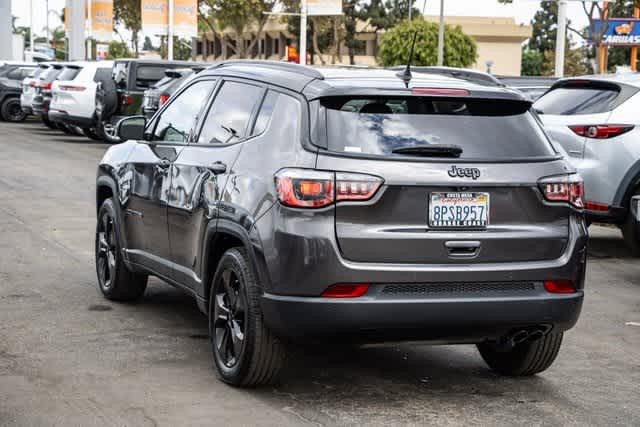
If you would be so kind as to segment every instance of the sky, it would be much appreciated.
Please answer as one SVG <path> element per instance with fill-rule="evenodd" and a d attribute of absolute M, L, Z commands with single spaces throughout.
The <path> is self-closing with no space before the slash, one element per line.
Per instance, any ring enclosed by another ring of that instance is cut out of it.
<path fill-rule="evenodd" d="M 504 5 L 495 0 L 445 0 L 444 15 L 463 16 L 489 16 L 514 17 L 518 23 L 529 23 L 539 6 L 540 0 L 515 0 L 513 5 Z M 60 13 L 64 5 L 64 0 L 12 0 L 12 14 L 18 17 L 17 26 L 29 25 L 30 2 L 33 2 L 34 12 L 34 25 L 36 29 L 35 34 L 44 34 L 44 28 L 46 24 L 46 4 L 48 3 L 49 10 Z M 574 27 L 581 28 L 589 24 L 579 1 L 570 1 L 568 16 Z M 440 0 L 426 0 L 426 15 L 439 15 Z M 50 25 L 52 29 L 61 24 L 58 19 L 52 11 L 50 15 Z M 417 7 L 422 9 L 424 3 L 423 0 L 417 0 Z"/>

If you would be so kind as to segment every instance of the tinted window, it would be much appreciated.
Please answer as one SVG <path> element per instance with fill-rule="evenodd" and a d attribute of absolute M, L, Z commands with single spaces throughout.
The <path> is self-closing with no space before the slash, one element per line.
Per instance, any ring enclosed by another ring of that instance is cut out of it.
<path fill-rule="evenodd" d="M 21 80 L 30 75 L 34 69 L 32 68 L 20 67 L 22 68 L 16 68 L 10 71 L 7 75 L 8 78 L 14 80 Z"/>
<path fill-rule="evenodd" d="M 100 82 L 112 78 L 112 69 L 108 68 L 97 68 L 95 75 L 93 80 L 96 82 Z"/>
<path fill-rule="evenodd" d="M 57 79 L 60 80 L 67 81 L 72 80 L 75 78 L 82 68 L 76 67 L 65 67 L 62 71 L 58 76 Z"/>
<path fill-rule="evenodd" d="M 42 73 L 39 78 L 44 81 L 52 81 L 61 73 L 62 69 L 61 67 L 51 67 L 46 70 L 46 72 Z"/>
<path fill-rule="evenodd" d="M 564 115 L 595 114 L 611 111 L 635 93 L 635 89 L 626 90 L 616 85 L 598 85 L 591 84 L 587 85 L 573 85 L 556 87 L 536 101 L 535 108 L 545 114 Z"/>
<path fill-rule="evenodd" d="M 247 135 L 249 124 L 253 110 L 260 101 L 263 90 L 261 87 L 243 83 L 227 81 L 219 91 L 206 117 L 198 142 L 203 143 L 222 143 L 233 142 L 243 138 Z"/>
<path fill-rule="evenodd" d="M 541 128 L 529 111 L 530 104 L 522 101 L 412 97 L 397 97 L 355 98 L 333 97 L 323 99 L 320 114 L 326 113 L 327 137 L 321 144 L 336 152 L 389 156 L 404 155 L 393 151 L 400 148 L 435 145 L 455 145 L 464 150 L 459 158 L 487 160 L 540 157 L 547 157 L 555 154 Z"/>
<path fill-rule="evenodd" d="M 205 100 L 215 85 L 215 81 L 210 80 L 197 82 L 186 89 L 173 100 L 161 114 L 155 125 L 152 140 L 157 141 L 165 141 L 179 143 L 187 143 L 194 129 L 195 122 Z"/>
<path fill-rule="evenodd" d="M 257 135 L 263 133 L 267 128 L 270 122 L 273 113 L 274 107 L 278 98 L 278 93 L 273 91 L 269 91 L 262 104 L 252 133 L 253 135 Z"/>
<path fill-rule="evenodd" d="M 143 89 L 148 88 L 160 80 L 165 77 L 165 73 L 166 67 L 148 66 L 144 66 L 138 65 L 136 77 L 136 86 Z"/>

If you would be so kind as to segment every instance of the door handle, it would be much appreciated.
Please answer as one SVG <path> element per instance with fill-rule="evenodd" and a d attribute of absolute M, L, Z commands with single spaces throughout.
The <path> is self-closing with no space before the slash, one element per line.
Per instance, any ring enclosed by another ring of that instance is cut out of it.
<path fill-rule="evenodd" d="M 218 161 L 211 163 L 208 167 L 208 169 L 215 175 L 224 174 L 227 170 L 227 165 L 219 161 Z"/>
<path fill-rule="evenodd" d="M 477 256 L 481 245 L 480 241 L 448 241 L 444 244 L 448 251 L 450 257 L 455 258 L 473 258 Z"/>

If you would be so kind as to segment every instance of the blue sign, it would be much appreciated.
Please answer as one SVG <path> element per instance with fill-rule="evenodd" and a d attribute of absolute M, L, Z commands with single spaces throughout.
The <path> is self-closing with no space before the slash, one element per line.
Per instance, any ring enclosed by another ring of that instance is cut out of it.
<path fill-rule="evenodd" d="M 607 28 L 603 36 L 603 44 L 608 45 L 640 46 L 640 19 L 628 18 L 614 18 L 609 19 Z M 602 27 L 602 23 L 599 19 L 594 21 L 594 33 L 599 34 Z M 589 37 L 592 41 L 592 34 L 590 30 Z"/>

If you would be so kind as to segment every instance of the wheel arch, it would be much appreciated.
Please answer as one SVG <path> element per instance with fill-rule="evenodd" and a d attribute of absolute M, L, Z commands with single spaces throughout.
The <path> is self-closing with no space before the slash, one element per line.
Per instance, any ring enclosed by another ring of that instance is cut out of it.
<path fill-rule="evenodd" d="M 614 207 L 621 207 L 627 209 L 631 198 L 637 188 L 640 187 L 640 159 L 631 166 L 623 178 L 617 190 L 613 200 Z"/>
<path fill-rule="evenodd" d="M 251 227 L 249 230 L 241 225 L 228 220 L 218 220 L 216 225 L 214 220 L 207 228 L 204 238 L 203 253 L 203 264 L 202 281 L 203 287 L 201 295 L 204 304 L 201 308 L 207 310 L 210 293 L 210 283 L 216 270 L 221 258 L 226 251 L 234 247 L 241 247 L 245 249 L 259 281 L 263 288 L 270 288 L 270 283 L 267 272 L 265 259 L 263 254 L 260 240 L 255 227 Z"/>

